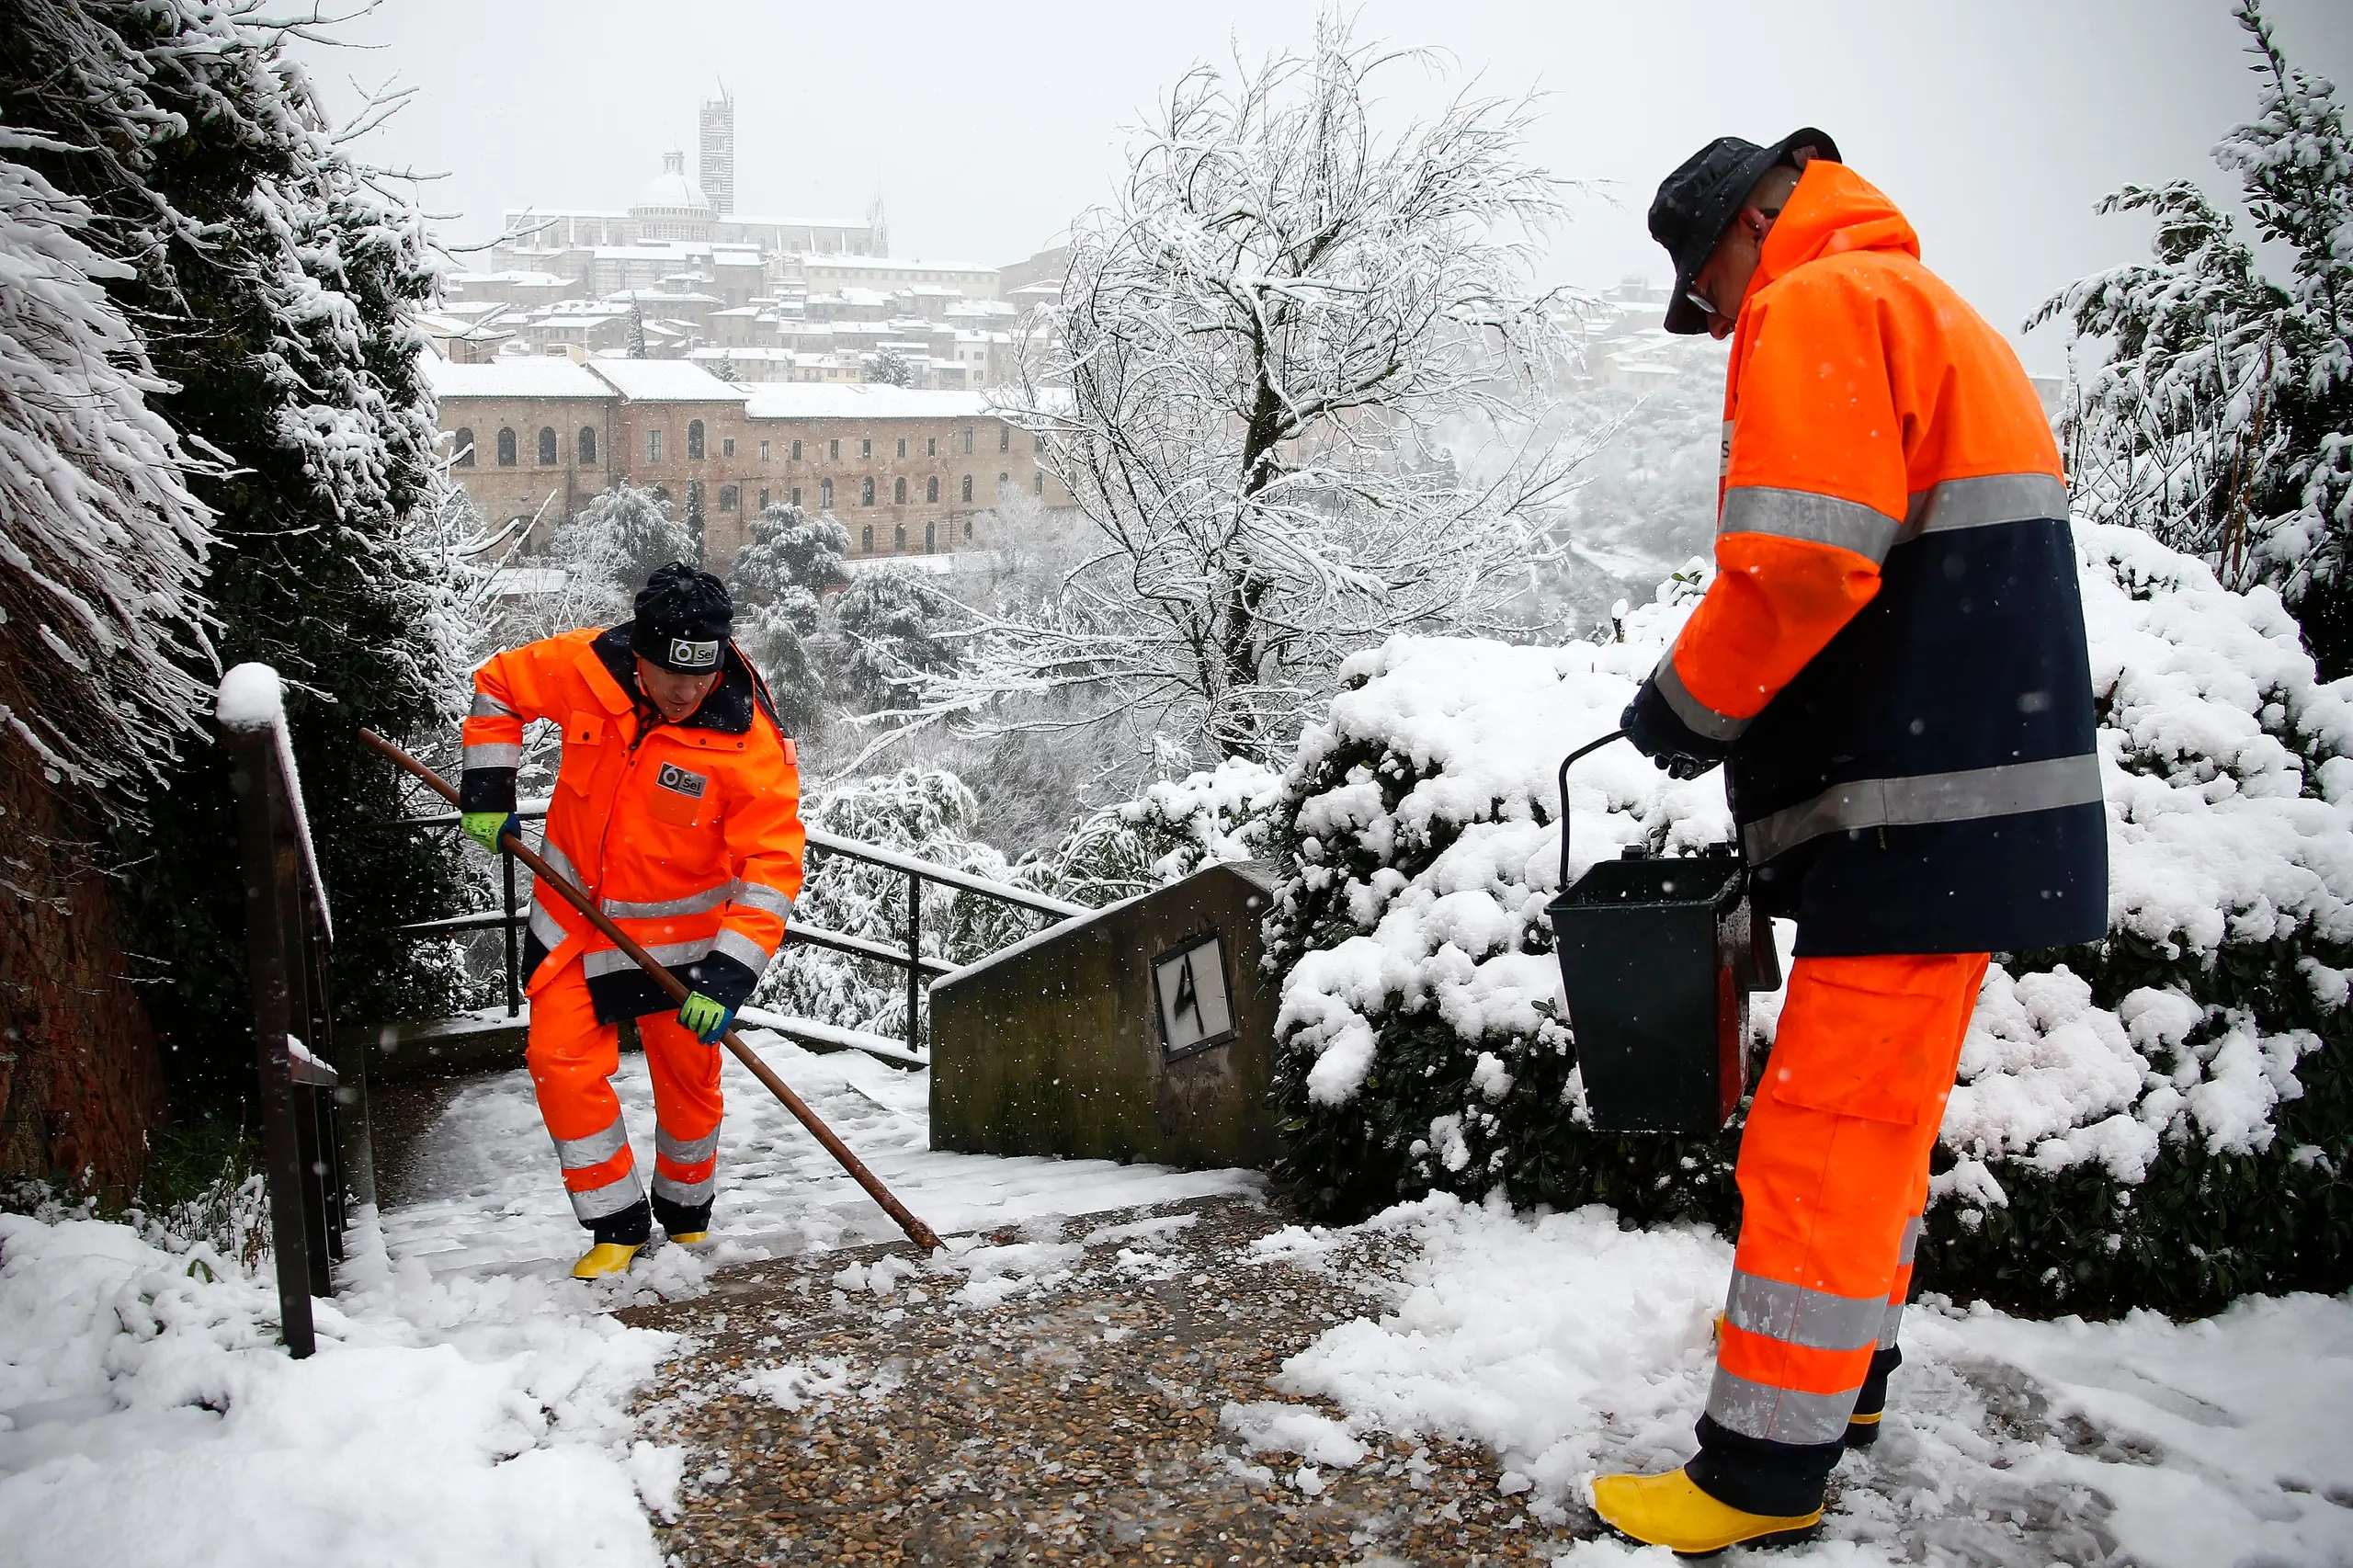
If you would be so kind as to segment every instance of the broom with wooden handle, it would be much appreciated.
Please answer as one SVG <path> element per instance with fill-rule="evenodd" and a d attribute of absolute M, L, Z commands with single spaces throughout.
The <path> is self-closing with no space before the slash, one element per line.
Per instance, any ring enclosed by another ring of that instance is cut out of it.
<path fill-rule="evenodd" d="M 919 1247 L 928 1253 L 940 1247 L 940 1240 L 928 1225 L 904 1207 L 788 1084 L 760 1059 L 731 1028 L 723 1044 L 784 1106 Z M 687 1001 L 688 989 L 601 912 L 594 902 L 513 834 L 502 835 L 501 842 L 547 886 L 570 903 L 678 1003 Z M 364 743 L 426 784 L 455 807 L 459 802 L 459 792 L 437 773 L 381 735 L 363 728 L 358 732 Z"/>

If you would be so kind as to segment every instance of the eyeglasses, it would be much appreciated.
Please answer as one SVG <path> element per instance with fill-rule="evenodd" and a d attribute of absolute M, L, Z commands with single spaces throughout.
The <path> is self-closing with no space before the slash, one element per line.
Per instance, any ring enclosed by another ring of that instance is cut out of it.
<path fill-rule="evenodd" d="M 1719 313 L 1711 300 L 1695 289 L 1686 290 L 1685 300 L 1711 319 Z"/>

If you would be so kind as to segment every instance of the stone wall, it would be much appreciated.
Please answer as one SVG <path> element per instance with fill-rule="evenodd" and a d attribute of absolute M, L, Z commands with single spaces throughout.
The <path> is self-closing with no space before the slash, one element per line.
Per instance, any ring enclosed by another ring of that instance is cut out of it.
<path fill-rule="evenodd" d="M 1063 926 L 935 983 L 931 991 L 932 1062 L 930 1117 L 933 1147 L 968 1153 L 1140 1160 L 1190 1167 L 1267 1166 L 1277 1153 L 1275 1113 L 1268 1096 L 1278 995 L 1274 978 L 1262 972 L 1259 926 L 1267 911 L 1271 883 L 1252 868 L 1220 864 L 1181 881 Z M 1220 937 L 1233 1038 L 1171 1060 L 1154 964 L 1212 931 Z"/>

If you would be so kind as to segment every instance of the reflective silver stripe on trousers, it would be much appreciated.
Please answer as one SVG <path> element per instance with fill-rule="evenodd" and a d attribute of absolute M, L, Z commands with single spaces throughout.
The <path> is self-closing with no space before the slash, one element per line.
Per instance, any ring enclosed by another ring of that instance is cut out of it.
<path fill-rule="evenodd" d="M 1900 520 L 1868 506 L 1829 495 L 1801 490 L 1745 485 L 1726 490 L 1720 517 L 1718 538 L 1735 533 L 1755 533 L 1824 544 L 1849 551 L 1876 562 L 1883 562 L 1903 526 Z"/>
<path fill-rule="evenodd" d="M 715 1155 L 720 1132 L 716 1128 L 705 1136 L 691 1140 L 676 1139 L 665 1130 L 657 1129 L 657 1153 L 677 1164 L 690 1165 L 710 1159 Z"/>
<path fill-rule="evenodd" d="M 771 960 L 772 954 L 752 938 L 733 928 L 723 928 L 711 942 L 710 951 L 728 956 L 742 963 L 756 976 L 762 975 Z"/>
<path fill-rule="evenodd" d="M 1829 1351 L 1850 1351 L 1873 1345 L 1889 1301 L 1884 1295 L 1863 1299 L 1849 1298 L 1766 1278 L 1737 1270 L 1732 1276 L 1725 1311 L 1726 1321 L 1740 1329 L 1793 1345 Z"/>
<path fill-rule="evenodd" d="M 1899 1244 L 1899 1254 L 1897 1261 L 1899 1267 L 1910 1266 L 1915 1262 L 1917 1244 L 1924 1228 L 1923 1216 L 1915 1214 L 1908 1219 Z"/>
<path fill-rule="evenodd" d="M 602 900 L 601 906 L 607 915 L 616 918 L 653 918 L 670 917 L 703 912 L 728 903 L 737 884 L 730 881 L 675 899 L 641 903 L 632 903 L 610 899 Z"/>
<path fill-rule="evenodd" d="M 591 1221 L 633 1207 L 643 1200 L 643 1191 L 633 1167 L 619 1180 L 591 1190 L 571 1192 L 570 1197 L 575 1217 L 582 1221 Z"/>
<path fill-rule="evenodd" d="M 1655 670 L 1654 677 L 1661 694 L 1673 712 L 1691 730 L 1707 738 L 1727 743 L 1736 739 L 1749 725 L 1751 720 L 1728 717 L 1708 707 L 1689 692 L 1675 665 L 1672 644 Z"/>
<path fill-rule="evenodd" d="M 1745 824 L 1741 834 L 1751 865 L 1760 865 L 1819 835 L 1834 832 L 1973 820 L 2100 802 L 2102 798 L 2097 755 L 2089 754 L 1949 773 L 1859 780 L 1834 786 L 1810 801 Z"/>
<path fill-rule="evenodd" d="M 562 1168 L 568 1170 L 589 1168 L 613 1157 L 628 1145 L 623 1119 L 618 1116 L 607 1128 L 579 1139 L 553 1139 Z"/>
<path fill-rule="evenodd" d="M 735 887 L 733 901 L 747 907 L 759 909 L 790 920 L 794 909 L 793 900 L 781 891 L 763 884 L 740 881 Z"/>
<path fill-rule="evenodd" d="M 657 1170 L 653 1180 L 653 1191 L 657 1197 L 682 1206 L 692 1207 L 710 1201 L 715 1191 L 715 1175 L 691 1184 L 676 1181 Z"/>
<path fill-rule="evenodd" d="M 1724 1428 L 1756 1439 L 1798 1445 L 1820 1444 L 1843 1439 L 1860 1386 L 1833 1394 L 1820 1394 L 1773 1387 L 1737 1376 L 1717 1367 L 1706 1413 Z"/>
<path fill-rule="evenodd" d="M 473 697 L 469 716 L 476 718 L 494 717 L 517 717 L 516 711 L 487 694 L 477 690 Z"/>
<path fill-rule="evenodd" d="M 1929 533 L 1947 532 L 2020 521 L 2068 518 L 2069 496 L 2065 483 L 2053 476 L 2038 473 L 2010 473 L 1946 481 L 1908 497 L 1907 515 L 1898 543 Z"/>
<path fill-rule="evenodd" d="M 1888 1301 L 1877 1337 L 1877 1349 L 1887 1349 L 1897 1343 L 1904 1309 L 1904 1301 L 1898 1300 Z"/>
<path fill-rule="evenodd" d="M 703 958 L 711 950 L 711 941 L 705 939 L 646 948 L 645 951 L 657 962 L 666 967 L 676 968 Z M 588 953 L 584 960 L 584 974 L 587 979 L 620 971 L 635 971 L 636 964 L 629 955 L 617 949 L 609 948 Z"/>
<path fill-rule="evenodd" d="M 464 745 L 462 749 L 462 764 L 465 768 L 519 768 L 523 747 L 518 744 L 482 743 Z"/>

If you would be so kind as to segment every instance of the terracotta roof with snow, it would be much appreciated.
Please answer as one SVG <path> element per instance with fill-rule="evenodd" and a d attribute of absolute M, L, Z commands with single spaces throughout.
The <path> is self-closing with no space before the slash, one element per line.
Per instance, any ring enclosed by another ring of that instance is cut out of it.
<path fill-rule="evenodd" d="M 456 364 L 429 353 L 422 358 L 427 380 L 438 398 L 603 399 L 613 395 L 610 388 L 567 358 L 555 356 L 516 356 L 487 363 Z"/>
<path fill-rule="evenodd" d="M 673 359 L 664 360 L 597 358 L 588 361 L 585 368 L 631 402 L 742 402 L 745 391 L 723 381 L 690 361 Z M 649 333 L 656 324 L 647 323 Z"/>

